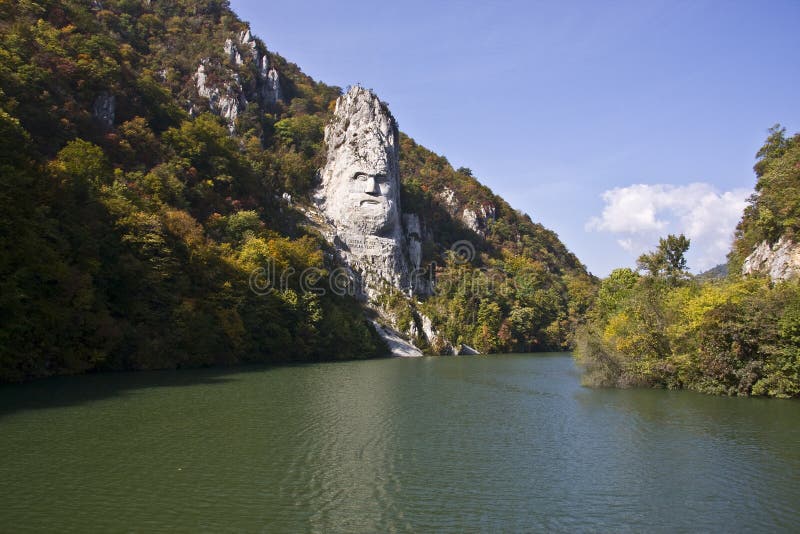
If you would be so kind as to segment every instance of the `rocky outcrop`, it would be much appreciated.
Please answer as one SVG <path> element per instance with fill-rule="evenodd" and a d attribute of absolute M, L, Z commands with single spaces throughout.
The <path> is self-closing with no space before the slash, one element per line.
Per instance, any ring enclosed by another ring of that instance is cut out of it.
<path fill-rule="evenodd" d="M 224 50 L 228 60 L 230 64 L 239 65 L 245 64 L 238 49 L 234 44 L 232 39 L 227 39 L 224 46 Z"/>
<path fill-rule="evenodd" d="M 460 204 L 456 197 L 455 191 L 447 187 L 445 187 L 434 195 L 439 202 L 452 217 L 457 217 L 460 208 Z"/>
<path fill-rule="evenodd" d="M 246 51 L 252 58 L 257 65 L 259 61 L 260 54 L 256 40 L 253 38 L 249 28 L 242 31 L 239 35 L 239 42 L 241 43 L 242 49 Z"/>
<path fill-rule="evenodd" d="M 101 123 L 107 129 L 112 128 L 115 121 L 116 107 L 116 100 L 114 95 L 104 92 L 97 96 L 93 104 L 92 111 L 93 117 Z"/>
<path fill-rule="evenodd" d="M 430 318 L 424 315 L 420 314 L 422 329 L 423 334 L 425 335 L 426 339 L 429 343 L 433 343 L 438 334 L 436 331 Z"/>
<path fill-rule="evenodd" d="M 269 66 L 268 58 L 265 56 L 261 58 L 260 77 L 262 81 L 261 94 L 262 101 L 267 105 L 272 105 L 283 100 L 283 96 L 280 82 L 280 78 L 277 70 Z"/>
<path fill-rule="evenodd" d="M 412 344 L 404 339 L 397 331 L 385 325 L 384 326 L 372 320 L 372 324 L 377 332 L 386 343 L 390 350 L 393 356 L 400 357 L 418 357 L 423 356 L 422 352 Z"/>
<path fill-rule="evenodd" d="M 472 347 L 469 346 L 465 344 L 462 344 L 459 349 L 457 355 L 480 355 L 481 353 Z"/>
<path fill-rule="evenodd" d="M 484 237 L 488 229 L 489 221 L 493 221 L 496 216 L 496 207 L 492 204 L 487 203 L 481 204 L 474 208 L 470 207 L 464 209 L 461 218 L 462 222 L 472 231 Z"/>
<path fill-rule="evenodd" d="M 315 196 L 318 204 L 330 223 L 332 240 L 343 260 L 354 272 L 360 293 L 369 299 L 375 300 L 385 291 L 386 285 L 409 293 L 409 260 L 400 217 L 398 137 L 397 126 L 387 107 L 371 91 L 356 86 L 337 100 L 333 118 L 325 130 L 325 140 L 328 150 L 326 164 L 321 173 L 321 184 Z"/>
<path fill-rule="evenodd" d="M 773 281 L 789 280 L 800 276 L 800 245 L 785 237 L 781 237 L 775 244 L 771 245 L 766 241 L 759 244 L 743 263 L 742 271 L 744 275 L 764 274 L 769 275 Z"/>
<path fill-rule="evenodd" d="M 422 262 L 422 234 L 420 222 L 418 215 L 414 214 L 403 214 L 403 224 L 405 231 L 406 243 L 410 265 L 411 269 L 419 269 Z"/>
<path fill-rule="evenodd" d="M 452 189 L 445 187 L 443 190 L 435 195 L 440 205 L 456 220 L 460 220 L 462 224 L 474 232 L 484 237 L 488 229 L 489 221 L 496 219 L 496 209 L 493 204 L 486 202 L 475 205 L 464 206 L 458 199 L 456 193 Z"/>
<path fill-rule="evenodd" d="M 239 33 L 236 39 L 228 38 L 223 45 L 223 62 L 210 58 L 202 59 L 194 76 L 195 84 L 198 96 L 208 101 L 208 110 L 226 119 L 231 131 L 234 131 L 237 118 L 249 103 L 254 102 L 263 107 L 272 106 L 283 99 L 279 72 L 270 63 L 263 43 L 252 36 L 249 28 Z M 243 78 L 254 80 L 247 84 L 242 83 L 242 69 L 250 70 L 252 75 Z M 210 74 L 212 70 L 218 74 L 212 83 Z M 195 113 L 195 109 L 189 111 Z"/>
<path fill-rule="evenodd" d="M 221 86 L 216 86 L 208 83 L 208 77 L 206 71 L 206 60 L 200 64 L 195 75 L 195 81 L 198 95 L 208 100 L 209 109 L 214 113 L 226 119 L 231 131 L 235 129 L 235 123 L 240 110 L 245 106 L 247 101 L 242 92 L 239 83 L 239 79 L 237 74 L 231 73 L 231 83 L 226 83 Z"/>
<path fill-rule="evenodd" d="M 422 270 L 423 256 L 424 224 L 416 213 L 402 213 L 400 202 L 399 137 L 396 123 L 386 105 L 372 92 L 360 87 L 353 87 L 337 100 L 332 120 L 326 128 L 324 137 L 327 148 L 326 164 L 320 172 L 320 184 L 315 194 L 315 200 L 324 221 L 320 228 L 336 250 L 339 259 L 345 266 L 358 295 L 382 317 L 385 324 L 398 325 L 392 311 L 380 309 L 383 297 L 398 290 L 410 299 L 417 295 L 431 294 L 433 283 Z M 477 353 L 468 347 L 456 348 L 438 332 L 430 319 L 417 311 L 414 302 L 409 302 L 414 316 L 410 325 L 403 325 L 404 335 L 387 327 L 376 327 L 397 356 L 421 355 L 408 340 L 421 340 L 436 352 L 444 354 Z M 442 193 L 442 200 L 458 213 L 462 221 L 476 231 L 485 230 L 487 221 L 494 217 L 494 206 L 476 205 L 466 211 L 458 203 L 452 190 L 446 189 Z"/>
<path fill-rule="evenodd" d="M 433 290 L 433 281 L 430 273 L 428 269 L 423 269 L 423 251 L 422 244 L 426 235 L 419 217 L 417 214 L 405 213 L 402 217 L 406 250 L 408 260 L 410 292 L 414 295 L 430 295 Z"/>
<path fill-rule="evenodd" d="M 357 294 L 383 318 L 385 323 L 395 323 L 391 313 L 380 309 L 379 303 L 384 296 L 398 290 L 409 298 L 415 294 L 426 294 L 430 289 L 430 283 L 420 270 L 422 259 L 422 225 L 417 214 L 401 214 L 399 168 L 399 136 L 396 123 L 386 105 L 372 92 L 360 87 L 354 87 L 338 99 L 332 120 L 325 130 L 327 153 L 326 164 L 320 172 L 321 183 L 314 197 L 326 222 L 323 231 L 334 246 L 341 262 L 346 265 Z M 420 351 L 396 331 L 383 327 L 377 329 L 397 356 L 421 355 Z M 424 325 L 425 321 L 418 315 L 405 335 L 409 339 L 417 339 L 425 335 L 416 324 Z M 427 330 L 432 331 L 433 327 L 428 319 Z"/>

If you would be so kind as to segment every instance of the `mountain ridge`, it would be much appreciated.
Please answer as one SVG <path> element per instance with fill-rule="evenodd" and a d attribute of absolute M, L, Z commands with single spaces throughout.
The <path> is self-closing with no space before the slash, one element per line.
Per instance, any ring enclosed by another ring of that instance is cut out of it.
<path fill-rule="evenodd" d="M 0 123 L 6 176 L 0 194 L 6 215 L 0 234 L 6 255 L 0 265 L 4 281 L 0 360 L 0 381 L 109 369 L 142 369 L 268 361 L 300 361 L 378 356 L 387 350 L 351 298 L 309 294 L 297 285 L 266 295 L 253 294 L 247 279 L 269 261 L 299 271 L 311 267 L 330 272 L 338 266 L 328 253 L 330 244 L 308 228 L 299 206 L 309 201 L 325 161 L 323 133 L 341 89 L 315 81 L 258 40 L 224 1 L 159 3 L 112 0 L 91 3 L 42 0 L 1 5 Z M 420 259 L 440 281 L 470 273 L 493 272 L 502 288 L 451 288 L 418 302 L 386 293 L 377 303 L 393 326 L 410 338 L 426 330 L 419 314 L 429 317 L 449 343 L 479 345 L 480 351 L 553 349 L 566 346 L 594 290 L 594 280 L 552 232 L 519 213 L 471 176 L 401 133 L 399 162 L 403 203 L 419 215 Z M 466 264 L 452 259 L 452 247 L 469 240 L 475 252 Z M 427 352 L 446 353 L 449 348 L 421 343 Z M 521 273 L 530 282 L 523 288 L 513 283 Z"/>

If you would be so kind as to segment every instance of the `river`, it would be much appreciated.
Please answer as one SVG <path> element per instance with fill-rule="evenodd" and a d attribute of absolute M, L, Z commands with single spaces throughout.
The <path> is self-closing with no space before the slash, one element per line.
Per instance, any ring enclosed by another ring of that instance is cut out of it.
<path fill-rule="evenodd" d="M 263 368 L 189 370 L 66 377 L 0 388 L 0 530 L 103 531 L 138 530 L 310 532 L 531 531 L 790 531 L 800 526 L 800 403 L 792 401 L 726 398 L 663 390 L 603 390 L 583 388 L 570 354 L 395 359 Z"/>

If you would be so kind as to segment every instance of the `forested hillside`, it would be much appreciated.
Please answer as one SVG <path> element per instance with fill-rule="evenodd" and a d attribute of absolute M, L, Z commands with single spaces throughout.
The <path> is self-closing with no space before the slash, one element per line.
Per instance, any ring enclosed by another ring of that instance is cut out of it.
<path fill-rule="evenodd" d="M 269 257 L 299 270 L 311 264 L 325 269 L 321 240 L 298 227 L 299 217 L 277 199 L 284 192 L 303 192 L 312 184 L 326 107 L 340 91 L 314 82 L 278 56 L 270 54 L 270 61 L 280 66 L 286 101 L 267 111 L 252 105 L 238 117 L 236 137 L 199 99 L 192 76 L 201 58 L 217 58 L 218 65 L 227 65 L 222 45 L 228 36 L 245 28 L 223 2 L 25 2 L 4 2 L 0 8 L 0 98 L 2 130 L 2 297 L 0 329 L 0 379 L 11 380 L 96 369 L 140 369 L 255 361 L 288 361 L 376 356 L 386 351 L 354 301 L 302 293 L 298 287 L 260 297 L 249 290 L 248 275 Z M 93 111 L 102 95 L 114 95 L 114 119 L 108 125 Z"/>
<path fill-rule="evenodd" d="M 361 305 L 351 298 L 302 292 L 294 278 L 286 290 L 259 296 L 250 289 L 249 274 L 268 261 L 300 271 L 312 265 L 324 271 L 336 267 L 324 239 L 306 224 L 301 208 L 308 203 L 324 158 L 323 130 L 340 89 L 313 80 L 249 34 L 249 27 L 232 13 L 227 2 L 123 0 L 81 1 L 19 0 L 0 3 L 0 243 L 0 381 L 15 381 L 51 375 L 109 369 L 147 369 L 260 361 L 269 362 L 371 357 L 385 354 L 386 348 L 365 319 Z M 566 346 L 594 289 L 593 280 L 553 233 L 530 221 L 477 182 L 466 169 L 455 171 L 446 160 L 403 137 L 401 155 L 404 203 L 421 213 L 427 225 L 425 256 L 433 276 L 452 277 L 469 266 L 496 270 L 508 291 L 453 287 L 419 304 L 439 322 L 452 341 L 479 343 L 484 350 L 528 350 Z M 476 254 L 466 262 L 448 260 L 447 250 L 461 238 L 475 243 Z M 465 210 L 491 204 L 494 212 L 472 227 L 464 222 Z M 445 186 L 453 193 L 449 203 L 433 194 Z M 511 283 L 517 273 L 526 273 L 522 288 Z"/>
<path fill-rule="evenodd" d="M 476 180 L 469 169 L 454 169 L 445 158 L 434 154 L 407 137 L 401 138 L 401 174 L 403 178 L 403 209 L 420 214 L 431 230 L 423 244 L 423 259 L 437 269 L 437 292 L 419 306 L 453 343 L 468 343 L 484 353 L 515 351 L 561 350 L 571 346 L 575 329 L 587 309 L 596 290 L 596 283 L 578 260 L 559 240 L 555 233 L 531 221 L 530 217 L 515 210 L 506 202 Z M 442 347 L 431 347 L 433 353 L 440 352 Z"/>
<path fill-rule="evenodd" d="M 758 154 L 755 169 L 757 179 L 756 190 L 738 227 L 726 277 L 692 277 L 687 273 L 684 255 L 690 244 L 683 236 L 662 239 L 658 249 L 639 258 L 639 272 L 619 268 L 601 283 L 597 299 L 589 315 L 589 323 L 579 335 L 578 356 L 586 369 L 586 381 L 592 385 L 685 388 L 713 394 L 800 397 L 800 289 L 796 276 L 774 279 L 766 272 L 743 275 L 742 264 L 758 244 L 765 240 L 769 246 L 782 238 L 791 243 L 800 227 L 800 136 L 786 138 L 783 129 L 775 127 Z"/>

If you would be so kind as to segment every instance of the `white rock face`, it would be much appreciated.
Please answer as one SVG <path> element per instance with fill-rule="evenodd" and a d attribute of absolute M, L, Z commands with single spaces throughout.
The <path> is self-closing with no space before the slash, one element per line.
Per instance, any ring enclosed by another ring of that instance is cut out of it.
<path fill-rule="evenodd" d="M 235 129 L 235 123 L 238 116 L 245 108 L 249 102 L 255 102 L 264 106 L 273 105 L 283 100 L 279 71 L 270 65 L 263 43 L 253 37 L 248 28 L 239 33 L 236 40 L 228 38 L 223 45 L 224 61 L 220 63 L 209 58 L 202 59 L 194 76 L 197 92 L 200 97 L 207 99 L 210 111 L 226 119 L 232 133 Z M 222 79 L 213 84 L 209 82 L 208 69 L 214 65 L 223 72 Z M 242 85 L 240 73 L 243 69 L 250 69 L 253 75 L 247 86 Z"/>
<path fill-rule="evenodd" d="M 333 118 L 325 130 L 325 141 L 328 149 L 326 164 L 320 173 L 321 183 L 314 197 L 327 223 L 324 230 L 346 266 L 359 295 L 372 305 L 390 289 L 399 290 L 408 296 L 426 290 L 426 279 L 413 271 L 421 265 L 422 257 L 420 220 L 416 214 L 400 214 L 399 135 L 395 121 L 388 109 L 370 90 L 354 87 L 337 100 Z M 395 330 L 375 324 L 377 332 L 385 339 L 394 356 L 422 356 L 421 352 Z M 420 334 L 413 321 L 408 335 L 411 339 Z M 391 323 L 393 318 L 384 313 L 384 318 Z"/>
<path fill-rule="evenodd" d="M 424 315 L 420 314 L 420 316 L 422 323 L 422 329 L 424 334 L 429 342 L 431 342 L 436 338 L 437 333 L 433 326 L 432 320 L 428 317 Z"/>
<path fill-rule="evenodd" d="M 422 261 L 422 234 L 421 227 L 418 215 L 414 214 L 403 214 L 402 218 L 405 231 L 408 254 L 411 269 L 419 269 Z"/>
<path fill-rule="evenodd" d="M 489 221 L 496 219 L 496 207 L 492 204 L 485 203 L 478 206 L 474 209 L 470 208 L 466 208 L 463 213 L 461 218 L 465 225 L 473 231 L 485 237 L 488 229 Z"/>
<path fill-rule="evenodd" d="M 480 231 L 479 221 L 478 216 L 474 210 L 468 208 L 463 211 L 462 217 L 462 222 L 470 229 L 476 233 Z"/>
<path fill-rule="evenodd" d="M 767 241 L 762 242 L 746 259 L 743 264 L 742 271 L 744 275 L 763 274 L 768 274 L 773 281 L 789 280 L 800 276 L 800 246 L 782 236 L 772 247 Z"/>
<path fill-rule="evenodd" d="M 445 187 L 442 191 L 435 195 L 438 199 L 447 209 L 451 215 L 455 216 L 458 210 L 459 206 L 458 202 L 456 198 L 455 192 L 449 188 Z"/>
<path fill-rule="evenodd" d="M 265 104 L 274 104 L 283 100 L 283 98 L 279 74 L 277 70 L 273 68 L 269 68 L 262 80 L 262 97 Z M 263 57 L 263 62 L 267 63 L 267 58 Z"/>
<path fill-rule="evenodd" d="M 488 222 L 495 219 L 496 215 L 496 209 L 494 205 L 487 203 L 476 206 L 470 206 L 462 209 L 462 205 L 457 198 L 455 192 L 451 189 L 446 187 L 435 195 L 439 202 L 453 218 L 459 220 L 468 228 L 474 232 L 485 237 L 488 226 Z"/>
<path fill-rule="evenodd" d="M 229 129 L 233 132 L 235 128 L 235 122 L 238 116 L 240 109 L 244 107 L 247 102 L 241 92 L 241 88 L 238 84 L 238 75 L 232 74 L 232 83 L 224 85 L 222 88 L 209 85 L 205 64 L 201 63 L 195 75 L 195 81 L 198 95 L 208 100 L 210 110 L 214 113 L 226 119 L 229 125 Z"/>
<path fill-rule="evenodd" d="M 407 213 L 402 215 L 405 240 L 405 247 L 408 260 L 409 273 L 408 278 L 412 295 L 430 295 L 433 291 L 433 280 L 429 269 L 422 269 L 423 255 L 422 243 L 425 233 L 418 215 Z"/>
<path fill-rule="evenodd" d="M 249 29 L 246 29 L 239 34 L 239 41 L 241 44 L 243 49 L 248 51 L 254 62 L 258 63 L 259 59 L 259 52 L 257 48 L 257 44 L 254 38 L 253 38 Z"/>
<path fill-rule="evenodd" d="M 480 355 L 481 353 L 472 347 L 469 346 L 463 343 L 458 351 L 457 355 Z"/>
<path fill-rule="evenodd" d="M 388 327 L 380 325 L 376 322 L 372 321 L 372 323 L 378 333 L 387 344 L 393 356 L 400 357 L 419 357 L 423 356 L 422 352 L 412 344 L 403 339 L 399 333 Z"/>
<path fill-rule="evenodd" d="M 107 128 L 112 128 L 115 120 L 116 103 L 115 96 L 108 93 L 101 93 L 95 100 L 93 106 L 93 117 L 98 120 Z"/>
<path fill-rule="evenodd" d="M 315 196 L 317 203 L 330 222 L 334 233 L 331 240 L 338 249 L 344 261 L 354 272 L 362 294 L 371 299 L 378 297 L 386 284 L 408 293 L 409 287 L 408 276 L 409 268 L 400 215 L 399 180 L 398 130 L 394 119 L 387 108 L 373 92 L 359 87 L 354 87 L 337 100 L 333 119 L 325 130 L 325 141 L 328 148 L 326 165 L 321 172 L 321 184 Z"/>
<path fill-rule="evenodd" d="M 240 53 L 238 49 L 234 44 L 232 39 L 227 39 L 224 46 L 224 50 L 227 57 L 230 63 L 237 65 L 242 65 L 244 62 Z"/>

